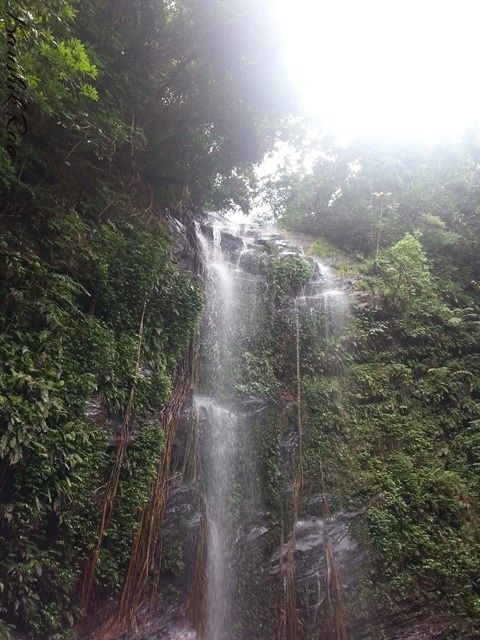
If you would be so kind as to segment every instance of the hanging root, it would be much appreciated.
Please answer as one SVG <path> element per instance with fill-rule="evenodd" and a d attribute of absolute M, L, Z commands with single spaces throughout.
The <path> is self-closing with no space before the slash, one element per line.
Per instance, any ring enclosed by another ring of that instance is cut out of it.
<path fill-rule="evenodd" d="M 206 640 L 206 617 L 205 613 L 206 607 L 206 562 L 208 531 L 208 522 L 204 502 L 202 508 L 202 524 L 197 538 L 196 547 L 196 558 L 193 582 L 189 596 L 187 607 L 188 615 L 197 633 L 198 640 Z"/>
<path fill-rule="evenodd" d="M 150 487 L 148 500 L 142 511 L 138 528 L 132 546 L 131 553 L 126 575 L 115 614 L 105 624 L 95 636 L 104 640 L 118 636 L 127 629 L 135 627 L 137 613 L 141 605 L 146 603 L 149 579 L 153 571 L 153 582 L 150 588 L 150 606 L 155 596 L 158 585 L 160 560 L 162 555 L 162 540 L 161 531 L 169 487 L 171 454 L 180 413 L 191 385 L 196 357 L 196 339 L 191 342 L 186 355 L 175 373 L 175 384 L 171 399 L 164 411 L 162 420 L 165 433 L 165 448 L 157 466 L 157 473 Z"/>
<path fill-rule="evenodd" d="M 326 572 L 325 581 L 325 591 L 326 595 L 325 600 L 328 606 L 327 619 L 334 640 L 348 640 L 348 636 L 346 628 L 341 586 L 330 540 L 329 531 L 331 516 L 326 495 L 323 469 L 323 465 L 320 458 L 320 477 L 322 497 L 323 535 L 324 548 Z"/>
<path fill-rule="evenodd" d="M 293 484 L 293 516 L 292 529 L 285 560 L 285 566 L 284 579 L 285 587 L 284 591 L 285 599 L 284 613 L 285 619 L 285 625 L 284 636 L 286 640 L 297 640 L 297 604 L 294 569 L 295 568 L 294 553 L 296 542 L 296 524 L 298 517 L 299 505 L 303 481 L 302 470 L 300 461 L 299 460 L 295 473 Z"/>
<path fill-rule="evenodd" d="M 286 626 L 286 611 L 285 607 L 286 599 L 286 579 L 282 554 L 280 554 L 280 558 L 279 583 L 277 591 L 277 625 L 276 640 L 285 640 Z M 280 548 L 282 551 L 284 544 L 284 537 L 283 522 L 282 524 L 280 534 Z"/>
<path fill-rule="evenodd" d="M 296 544 L 296 524 L 298 517 L 299 507 L 303 486 L 303 423 L 301 393 L 300 341 L 300 329 L 298 303 L 296 299 L 295 304 L 295 314 L 296 390 L 297 428 L 299 448 L 293 480 L 292 510 L 293 514 L 292 530 L 285 557 L 281 559 L 282 565 L 281 577 L 283 590 L 283 606 L 280 606 L 280 612 L 277 633 L 278 640 L 297 640 L 297 602 L 294 570 L 295 566 L 294 559 L 294 552 Z M 281 541 L 281 549 L 284 545 L 284 535 L 282 526 Z"/>
<path fill-rule="evenodd" d="M 288 549 L 286 557 L 285 580 L 285 596 L 286 600 L 285 605 L 285 622 L 286 640 L 297 640 L 297 606 L 294 571 L 294 557 L 295 539 L 293 536 L 288 545 Z"/>
<path fill-rule="evenodd" d="M 293 497 L 292 501 L 293 521 L 291 537 L 288 546 L 285 563 L 285 570 L 282 576 L 284 587 L 284 605 L 277 634 L 278 640 L 297 640 L 297 607 L 295 587 L 294 564 L 294 551 L 296 543 L 296 533 L 295 526 L 298 519 L 299 507 L 304 484 L 303 459 L 303 420 L 301 386 L 300 329 L 298 302 L 295 306 L 296 383 L 297 428 L 299 441 L 299 450 L 297 463 L 293 480 Z M 323 537 L 326 569 L 325 584 L 325 595 L 322 602 L 327 604 L 328 608 L 327 620 L 328 628 L 328 634 L 335 640 L 349 640 L 346 629 L 341 587 L 329 535 L 329 528 L 331 517 L 326 496 L 322 462 L 320 458 L 320 473 L 321 491 L 323 499 Z"/>
<path fill-rule="evenodd" d="M 190 621 L 197 633 L 198 640 L 206 640 L 207 636 L 206 615 L 206 590 L 207 584 L 206 577 L 208 530 L 208 519 L 206 513 L 206 504 L 202 496 L 200 506 L 202 519 L 195 546 L 195 563 L 193 580 L 189 591 L 187 605 L 187 614 Z M 196 486 L 196 473 L 198 457 L 197 444 L 197 436 L 198 414 L 197 408 L 193 406 L 191 412 L 191 421 L 189 435 L 182 473 L 184 477 L 190 477 Z"/>
<path fill-rule="evenodd" d="M 194 483 L 196 482 L 197 468 L 197 453 L 196 448 L 197 444 L 196 440 L 197 436 L 198 411 L 194 404 L 190 411 L 190 423 L 188 436 L 183 463 L 181 475 L 182 475 L 183 480 L 189 480 Z"/>
<path fill-rule="evenodd" d="M 296 497 L 297 504 L 300 493 L 303 489 L 303 425 L 302 406 L 301 383 L 300 350 L 300 338 L 299 317 L 298 302 L 296 299 L 295 304 L 295 330 L 296 335 L 295 339 L 296 349 L 296 374 L 297 416 L 297 427 L 299 439 L 299 446 L 298 467 L 296 473 L 296 481 L 298 485 L 298 493 Z"/>
<path fill-rule="evenodd" d="M 297 604 L 294 573 L 294 559 L 295 537 L 288 542 L 286 554 L 283 553 L 284 545 L 284 535 L 282 526 L 280 539 L 280 543 L 282 551 L 280 558 L 280 568 L 281 596 L 278 602 L 279 613 L 276 634 L 277 640 L 297 640 Z"/>
<path fill-rule="evenodd" d="M 138 335 L 137 353 L 134 371 L 134 377 L 124 414 L 121 433 L 117 446 L 109 479 L 107 483 L 101 518 L 97 530 L 96 543 L 92 554 L 85 567 L 80 592 L 79 602 L 81 610 L 85 613 L 89 604 L 97 565 L 104 536 L 112 515 L 115 501 L 117 494 L 121 469 L 129 441 L 131 421 L 131 416 L 138 375 L 143 336 L 146 302 L 145 300 L 141 316 Z"/>

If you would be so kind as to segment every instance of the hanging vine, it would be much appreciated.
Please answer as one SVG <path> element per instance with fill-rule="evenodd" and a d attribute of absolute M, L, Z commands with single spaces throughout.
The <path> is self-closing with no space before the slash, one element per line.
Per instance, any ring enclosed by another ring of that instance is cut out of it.
<path fill-rule="evenodd" d="M 206 633 L 207 631 L 205 609 L 206 611 L 206 563 L 208 532 L 208 521 L 206 514 L 205 504 L 202 500 L 202 518 L 200 530 L 197 537 L 196 546 L 195 562 L 193 583 L 190 592 L 187 605 L 187 610 L 189 618 L 198 635 L 198 640 L 206 640 Z"/>
<path fill-rule="evenodd" d="M 163 411 L 162 424 L 165 437 L 165 444 L 162 455 L 158 461 L 156 475 L 150 487 L 147 501 L 141 513 L 137 530 L 133 541 L 127 570 L 115 612 L 104 624 L 98 633 L 98 637 L 105 639 L 117 636 L 129 628 L 136 627 L 138 612 L 141 606 L 151 607 L 157 594 L 163 548 L 162 528 L 169 488 L 172 451 L 180 414 L 189 393 L 193 387 L 196 376 L 198 342 L 196 333 L 191 340 L 184 356 L 174 373 L 174 387 L 169 401 Z M 195 274 L 201 274 L 203 265 L 193 224 L 187 224 L 186 228 L 188 241 L 193 250 L 193 266 Z"/>
<path fill-rule="evenodd" d="M 323 533 L 323 539 L 326 571 L 325 580 L 325 600 L 328 606 L 328 620 L 333 634 L 334 640 L 348 640 L 348 636 L 346 628 L 341 586 L 332 548 L 329 531 L 331 520 L 331 516 L 326 495 L 323 468 L 322 460 L 320 458 L 320 479 L 322 499 Z"/>
<path fill-rule="evenodd" d="M 286 550 L 284 562 L 285 566 L 282 570 L 284 585 L 284 597 L 285 601 L 282 626 L 279 630 L 278 637 L 287 640 L 296 640 L 298 636 L 297 623 L 297 599 L 295 587 L 294 563 L 294 552 L 296 544 L 296 523 L 298 519 L 299 506 L 303 487 L 303 422 L 301 389 L 300 326 L 298 301 L 295 299 L 295 333 L 296 397 L 298 448 L 298 455 L 293 480 L 293 490 L 292 507 L 293 519 L 291 535 Z M 322 498 L 323 540 L 326 570 L 325 579 L 325 594 L 319 604 L 325 603 L 328 608 L 327 612 L 328 626 L 334 640 L 348 640 L 340 582 L 329 534 L 331 516 L 326 495 L 322 461 L 320 457 L 320 486 Z"/>
<path fill-rule="evenodd" d="M 298 517 L 299 504 L 303 487 L 303 429 L 301 395 L 300 343 L 300 330 L 298 302 L 295 298 L 294 312 L 295 316 L 295 343 L 296 399 L 296 408 L 298 443 L 298 454 L 293 479 L 292 512 L 292 528 L 285 555 L 284 579 L 284 595 L 285 599 L 284 612 L 284 634 L 285 640 L 297 640 L 297 598 L 295 584 L 295 569 L 294 552 L 296 544 L 296 525 Z"/>
<path fill-rule="evenodd" d="M 148 500 L 142 511 L 135 537 L 133 541 L 128 567 L 115 613 L 107 620 L 96 636 L 105 639 L 117 636 L 128 628 L 136 626 L 136 617 L 140 606 L 146 602 L 150 590 L 150 601 L 155 594 L 158 582 L 158 568 L 162 553 L 162 538 L 161 531 L 168 493 L 170 478 L 170 465 L 172 449 L 180 412 L 190 389 L 195 364 L 196 348 L 196 340 L 193 339 L 182 362 L 177 368 L 175 374 L 175 385 L 170 401 L 164 410 L 162 422 L 165 434 L 165 446 L 161 457 L 158 462 L 156 476 L 150 487 Z M 150 586 L 148 580 L 153 577 Z"/>
<path fill-rule="evenodd" d="M 131 417 L 136 387 L 138 379 L 144 327 L 145 310 L 147 302 L 145 301 L 143 307 L 139 325 L 138 338 L 133 380 L 124 414 L 121 433 L 117 446 L 109 479 L 106 488 L 101 517 L 97 530 L 96 543 L 91 556 L 85 567 L 80 592 L 80 607 L 83 612 L 87 610 L 91 596 L 92 588 L 99 556 L 105 532 L 111 519 L 118 490 L 121 469 L 127 449 L 130 435 Z"/>

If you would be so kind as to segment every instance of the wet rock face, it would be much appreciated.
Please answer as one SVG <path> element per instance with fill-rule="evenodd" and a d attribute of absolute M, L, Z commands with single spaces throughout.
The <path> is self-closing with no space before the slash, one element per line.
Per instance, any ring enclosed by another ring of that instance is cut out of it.
<path fill-rule="evenodd" d="M 434 614 L 427 606 L 421 607 L 418 602 L 405 603 L 394 606 L 372 607 L 367 614 L 359 615 L 357 619 L 351 623 L 349 637 L 354 640 L 453 640 L 459 638 L 452 620 L 449 616 L 438 612 Z M 467 640 L 475 640 L 473 636 Z"/>
<path fill-rule="evenodd" d="M 178 562 L 183 566 L 174 580 L 176 588 L 182 588 L 188 584 L 188 576 L 192 573 L 195 560 L 194 550 L 202 522 L 202 498 L 199 490 L 192 478 L 192 470 L 186 466 L 185 456 L 189 446 L 189 438 L 196 425 L 192 410 L 192 397 L 190 396 L 186 402 L 177 427 L 176 435 L 172 450 L 171 464 L 172 478 L 169 489 L 163 524 L 164 546 L 168 558 L 168 549 L 175 548 L 179 554 Z"/>
<path fill-rule="evenodd" d="M 324 537 L 328 530 L 329 541 L 339 569 L 339 573 L 342 586 L 348 587 L 355 577 L 355 571 L 361 564 L 364 558 L 364 554 L 350 532 L 349 524 L 353 514 L 342 511 L 334 514 L 329 523 L 320 518 L 311 518 L 298 521 L 296 527 L 296 541 L 294 553 L 295 559 L 295 573 L 297 579 L 300 583 L 326 575 Z"/>
<path fill-rule="evenodd" d="M 267 226 L 263 227 L 252 224 L 236 225 L 228 222 L 215 214 L 210 214 L 204 218 L 200 219 L 200 227 L 202 234 L 212 242 L 214 238 L 214 227 L 220 223 L 222 227 L 220 231 L 220 246 L 226 257 L 233 263 L 238 263 L 242 259 L 242 266 L 247 266 L 246 270 L 251 271 L 248 267 L 249 258 L 253 259 L 264 253 L 274 246 L 279 255 L 298 255 L 304 252 L 297 244 L 288 240 L 276 230 Z"/>
<path fill-rule="evenodd" d="M 439 615 L 419 621 L 412 618 L 408 619 L 408 615 L 404 617 L 404 625 L 408 626 L 408 629 L 400 629 L 398 625 L 386 631 L 388 640 L 440 640 L 446 637 L 451 628 L 452 621 Z M 425 612 L 422 612 L 421 616 L 425 616 Z"/>
<path fill-rule="evenodd" d="M 222 232 L 221 235 L 221 242 L 220 242 L 222 250 L 230 254 L 234 254 L 239 252 L 242 248 L 244 244 L 243 240 L 237 236 L 227 232 Z"/>
<path fill-rule="evenodd" d="M 333 514 L 330 519 L 316 516 L 307 516 L 296 522 L 295 530 L 295 542 L 293 550 L 293 565 L 296 593 L 296 606 L 299 617 L 302 621 L 304 632 L 313 638 L 325 622 L 325 604 L 332 595 L 327 587 L 329 567 L 328 563 L 327 544 L 335 560 L 335 567 L 341 587 L 344 593 L 355 587 L 356 582 L 360 579 L 367 559 L 364 551 L 352 535 L 350 525 L 352 520 L 357 514 L 353 511 L 344 510 Z M 282 570 L 285 574 L 288 561 L 289 543 L 287 542 L 273 554 L 269 564 L 269 573 L 273 576 L 278 576 Z M 322 497 L 318 495 L 310 498 L 310 509 L 315 512 L 321 510 Z M 325 631 L 324 638 L 334 637 Z M 357 637 L 351 634 L 352 639 Z"/>
<path fill-rule="evenodd" d="M 183 551 L 182 563 L 189 564 L 194 560 L 191 551 L 195 544 L 200 528 L 201 523 L 200 496 L 197 488 L 192 484 L 186 484 L 179 479 L 173 482 L 170 488 L 163 526 L 164 530 L 164 539 L 167 546 L 169 542 L 182 541 Z"/>
<path fill-rule="evenodd" d="M 189 209 L 181 209 L 177 210 L 166 211 L 163 216 L 171 232 L 173 253 L 181 268 L 196 273 L 198 260 L 198 250 L 195 233 L 195 222 L 200 216 L 199 212 Z"/>
<path fill-rule="evenodd" d="M 133 635 L 124 636 L 121 640 L 130 640 L 134 637 L 137 640 L 199 640 L 195 631 L 185 618 L 185 614 L 183 608 L 178 602 L 178 598 L 161 596 L 158 601 L 154 610 L 146 621 L 141 626 L 139 630 Z"/>

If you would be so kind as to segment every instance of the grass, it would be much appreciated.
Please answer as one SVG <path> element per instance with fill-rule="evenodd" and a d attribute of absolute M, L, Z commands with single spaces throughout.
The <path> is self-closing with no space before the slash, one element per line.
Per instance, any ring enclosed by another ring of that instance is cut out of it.
<path fill-rule="evenodd" d="M 307 252 L 308 255 L 319 257 L 329 257 L 339 255 L 339 250 L 327 240 L 323 238 L 318 238 L 308 247 Z"/>

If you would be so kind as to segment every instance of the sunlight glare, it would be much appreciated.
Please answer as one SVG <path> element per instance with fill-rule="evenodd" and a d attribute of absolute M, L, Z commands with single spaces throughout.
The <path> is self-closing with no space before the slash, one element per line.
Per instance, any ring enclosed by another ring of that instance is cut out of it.
<path fill-rule="evenodd" d="M 419 137 L 429 139 L 453 136 L 465 128 L 479 123 L 480 87 L 479 49 L 480 5 L 479 1 L 387 0 L 319 0 L 315 1 L 273 0 L 283 30 L 290 73 L 308 114 L 318 115 L 325 127 L 331 130 L 341 139 L 348 140 L 362 135 Z"/>

